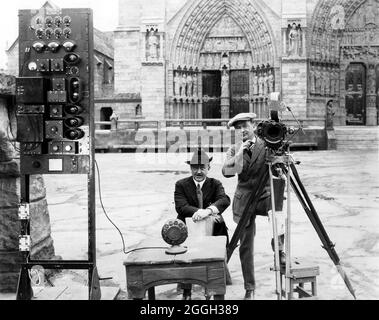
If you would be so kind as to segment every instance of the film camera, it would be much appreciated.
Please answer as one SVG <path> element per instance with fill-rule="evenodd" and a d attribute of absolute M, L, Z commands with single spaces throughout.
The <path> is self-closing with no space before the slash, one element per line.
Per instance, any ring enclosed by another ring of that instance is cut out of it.
<path fill-rule="evenodd" d="M 280 102 L 280 94 L 275 92 L 270 94 L 269 106 L 271 110 L 270 111 L 270 119 L 260 122 L 257 127 L 257 134 L 266 144 L 270 149 L 277 150 L 283 147 L 286 143 L 286 136 L 289 134 L 294 134 L 295 129 L 291 127 L 287 127 L 284 123 L 280 121 L 279 116 L 279 110 L 283 110 L 288 108 L 284 104 Z"/>

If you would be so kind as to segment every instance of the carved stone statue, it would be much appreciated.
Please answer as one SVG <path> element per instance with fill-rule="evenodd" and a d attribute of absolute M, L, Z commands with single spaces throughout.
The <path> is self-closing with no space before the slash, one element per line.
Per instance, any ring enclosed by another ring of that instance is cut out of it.
<path fill-rule="evenodd" d="M 187 96 L 189 97 L 193 96 L 193 79 L 191 75 L 192 74 L 188 74 L 186 81 L 187 81 Z"/>
<path fill-rule="evenodd" d="M 222 75 L 221 82 L 221 97 L 229 97 L 229 76 L 228 71 L 224 70 Z"/>
<path fill-rule="evenodd" d="M 259 93 L 258 91 L 259 95 L 264 95 L 264 77 L 262 73 L 261 75 L 259 75 L 258 79 Z"/>
<path fill-rule="evenodd" d="M 175 96 L 180 95 L 180 80 L 181 82 L 180 76 L 178 72 L 175 72 L 174 79 L 174 94 Z"/>
<path fill-rule="evenodd" d="M 197 97 L 198 95 L 198 77 L 196 73 L 195 74 L 194 73 L 192 77 L 193 79 L 193 96 Z"/>
<path fill-rule="evenodd" d="M 259 91 L 259 86 L 257 73 L 255 71 L 253 74 L 253 93 L 254 95 L 258 95 Z"/>
<path fill-rule="evenodd" d="M 264 73 L 263 76 L 263 95 L 266 96 L 268 95 L 268 78 L 267 73 Z"/>
<path fill-rule="evenodd" d="M 331 100 L 329 101 L 328 102 L 326 108 L 326 129 L 333 129 L 333 118 L 335 114 L 334 110 L 333 109 L 333 101 Z"/>
<path fill-rule="evenodd" d="M 180 82 L 179 80 L 180 87 L 179 94 L 180 96 L 184 96 L 185 95 L 186 85 L 186 77 L 185 79 L 186 75 L 184 74 L 183 76 L 183 74 L 179 76 Z"/>
<path fill-rule="evenodd" d="M 288 27 L 290 28 L 289 35 L 289 44 L 288 55 L 291 56 L 298 56 L 300 53 L 300 49 L 299 51 L 300 45 L 300 29 L 301 31 L 300 25 L 296 25 L 296 23 L 293 23 L 291 27 L 290 24 Z"/>
<path fill-rule="evenodd" d="M 268 72 L 268 93 L 271 93 L 275 91 L 274 86 L 274 78 L 273 71 L 270 69 Z"/>
<path fill-rule="evenodd" d="M 159 40 L 157 36 L 156 35 L 156 31 L 153 29 L 151 29 L 148 35 L 148 60 L 151 61 L 156 61 L 158 58 L 158 50 Z"/>

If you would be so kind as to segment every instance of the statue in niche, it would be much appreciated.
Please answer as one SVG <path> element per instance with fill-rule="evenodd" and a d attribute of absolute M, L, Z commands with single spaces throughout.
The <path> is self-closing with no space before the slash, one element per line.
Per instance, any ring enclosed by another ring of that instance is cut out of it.
<path fill-rule="evenodd" d="M 272 69 L 269 69 L 268 74 L 268 93 L 271 93 L 275 91 L 274 86 L 274 77 Z"/>
<path fill-rule="evenodd" d="M 191 75 L 192 74 L 188 74 L 186 81 L 187 83 L 187 92 L 186 96 L 190 97 L 193 96 L 193 79 Z"/>
<path fill-rule="evenodd" d="M 196 96 L 197 98 L 198 94 L 198 77 L 196 73 L 194 73 L 192 77 L 193 79 L 193 96 Z"/>
<path fill-rule="evenodd" d="M 258 85 L 259 87 L 258 94 L 262 96 L 263 94 L 264 96 L 264 75 L 262 74 L 260 74 L 258 78 Z"/>
<path fill-rule="evenodd" d="M 148 60 L 151 61 L 156 61 L 158 58 L 158 50 L 159 40 L 156 34 L 156 30 L 154 30 L 153 28 L 149 31 L 148 36 L 148 42 L 147 40 L 148 48 Z"/>
<path fill-rule="evenodd" d="M 300 24 L 293 23 L 292 26 L 288 24 L 289 34 L 288 32 L 289 44 L 288 55 L 291 56 L 299 56 L 300 54 L 301 29 Z"/>
<path fill-rule="evenodd" d="M 221 83 L 221 97 L 229 97 L 229 76 L 228 71 L 224 69 L 222 74 Z"/>
<path fill-rule="evenodd" d="M 263 75 L 263 95 L 266 96 L 268 95 L 269 88 L 268 83 L 268 76 L 266 72 Z"/>
<path fill-rule="evenodd" d="M 329 101 L 328 102 L 326 108 L 326 129 L 333 129 L 333 118 L 335 114 L 333 106 L 333 101 L 331 100 Z"/>
<path fill-rule="evenodd" d="M 258 95 L 259 91 L 259 82 L 257 72 L 253 72 L 253 93 L 254 95 Z"/>
<path fill-rule="evenodd" d="M 186 85 L 186 77 L 185 79 L 186 75 L 185 74 L 181 74 L 180 77 L 180 90 L 179 94 L 180 96 L 184 96 L 185 95 Z"/>
<path fill-rule="evenodd" d="M 178 72 L 175 72 L 174 81 L 174 95 L 176 96 L 180 95 L 180 83 L 181 81 L 180 76 Z"/>

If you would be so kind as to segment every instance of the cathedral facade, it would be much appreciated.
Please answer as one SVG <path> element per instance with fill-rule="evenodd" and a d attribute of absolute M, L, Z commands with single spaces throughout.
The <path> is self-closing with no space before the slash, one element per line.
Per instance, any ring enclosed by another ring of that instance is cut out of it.
<path fill-rule="evenodd" d="M 147 119 L 227 119 L 240 112 L 254 112 L 261 118 L 268 118 L 268 97 L 271 92 L 281 92 L 283 101 L 290 107 L 296 117 L 313 125 L 324 125 L 328 110 L 333 115 L 334 125 L 378 125 L 379 53 L 379 5 L 377 0 L 268 0 L 159 0 L 153 1 L 119 0 L 119 24 L 114 33 L 114 81 L 115 95 L 132 94 L 141 98 L 138 116 Z"/>

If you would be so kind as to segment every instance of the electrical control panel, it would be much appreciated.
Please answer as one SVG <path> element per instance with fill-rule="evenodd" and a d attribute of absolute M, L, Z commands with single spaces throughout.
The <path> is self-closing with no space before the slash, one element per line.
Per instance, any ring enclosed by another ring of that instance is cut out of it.
<path fill-rule="evenodd" d="M 93 24 L 92 9 L 67 9 L 43 8 L 39 10 L 19 10 L 19 76 L 16 80 L 17 126 L 17 139 L 20 144 L 20 164 L 21 174 L 62 174 L 89 173 L 94 150 L 93 63 Z"/>

